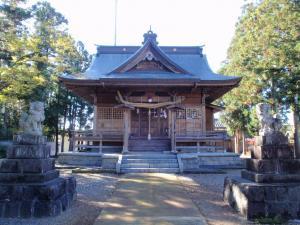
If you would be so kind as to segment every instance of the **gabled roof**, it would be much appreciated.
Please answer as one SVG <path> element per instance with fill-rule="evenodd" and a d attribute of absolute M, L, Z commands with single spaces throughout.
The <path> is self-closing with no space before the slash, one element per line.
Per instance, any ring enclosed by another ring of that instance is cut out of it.
<path fill-rule="evenodd" d="M 232 76 L 227 76 L 214 73 L 209 66 L 206 57 L 202 52 L 202 46 L 159 46 L 156 40 L 157 35 L 150 31 L 144 34 L 144 41 L 141 46 L 97 46 L 97 52 L 90 66 L 86 72 L 80 74 L 59 76 L 59 79 L 70 89 L 81 96 L 89 99 L 91 94 L 96 88 L 98 92 L 108 90 L 116 90 L 122 88 L 163 88 L 188 89 L 191 91 L 210 92 L 207 102 L 211 102 L 238 85 L 242 77 Z"/>
<path fill-rule="evenodd" d="M 158 63 L 163 67 L 157 71 L 162 71 L 174 73 L 188 74 L 190 72 L 188 72 L 173 61 L 158 47 L 156 43 L 156 39 L 150 38 L 149 38 L 145 40 L 144 45 L 131 56 L 124 62 L 111 72 L 109 74 L 130 72 L 129 71 L 140 63 L 144 61 L 149 62 L 154 62 Z M 154 33 L 150 31 L 146 34 L 150 35 Z"/>
<path fill-rule="evenodd" d="M 202 47 L 196 46 L 157 46 L 156 35 L 151 30 L 144 35 L 144 41 L 142 46 L 98 46 L 96 54 L 88 70 L 82 74 L 74 76 L 61 76 L 62 79 L 98 80 L 125 79 L 170 79 L 174 80 L 181 79 L 197 82 L 214 81 L 229 81 L 238 82 L 241 77 L 231 76 L 226 76 L 214 73 L 209 66 L 206 57 L 202 52 Z M 134 71 L 132 68 L 148 58 L 148 61 L 154 60 L 164 68 L 160 70 L 144 71 Z"/>

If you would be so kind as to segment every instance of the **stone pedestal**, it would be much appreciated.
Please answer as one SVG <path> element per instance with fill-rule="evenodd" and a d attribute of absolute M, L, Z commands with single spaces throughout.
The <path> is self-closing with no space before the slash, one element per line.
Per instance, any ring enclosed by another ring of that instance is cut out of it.
<path fill-rule="evenodd" d="M 226 177 L 224 184 L 224 200 L 237 210 L 248 219 L 279 216 L 286 219 L 299 218 L 300 214 L 300 159 L 294 159 L 292 150 L 288 145 L 287 139 L 281 132 L 275 132 L 267 136 L 259 136 L 255 138 L 255 146 L 251 153 L 251 159 L 246 159 L 246 170 L 241 171 L 241 178 L 235 177 Z"/>
<path fill-rule="evenodd" d="M 76 181 L 74 177 L 63 178 L 59 177 L 59 171 L 55 170 L 54 159 L 50 159 L 50 148 L 46 146 L 46 137 L 30 135 L 17 135 L 14 140 L 14 144 L 7 151 L 7 158 L 0 160 L 0 217 L 16 217 L 25 218 L 36 217 L 55 216 L 68 208 L 76 197 Z"/>

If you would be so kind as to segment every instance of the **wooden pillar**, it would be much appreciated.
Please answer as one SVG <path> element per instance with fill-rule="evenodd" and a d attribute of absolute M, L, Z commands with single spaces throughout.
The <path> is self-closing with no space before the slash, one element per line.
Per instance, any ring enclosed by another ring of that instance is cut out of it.
<path fill-rule="evenodd" d="M 96 135 L 97 133 L 97 105 L 98 99 L 97 101 L 97 96 L 95 93 L 93 96 L 93 105 L 94 111 L 93 126 L 93 134 Z"/>
<path fill-rule="evenodd" d="M 148 140 L 151 140 L 151 109 L 148 109 Z"/>
<path fill-rule="evenodd" d="M 130 134 L 130 110 L 126 109 L 124 111 L 124 115 L 123 119 L 124 123 L 123 140 L 123 149 L 122 153 L 124 153 L 128 152 L 129 132 Z"/>
<path fill-rule="evenodd" d="M 201 142 L 197 141 L 197 151 L 199 154 L 200 150 L 200 143 Z"/>
<path fill-rule="evenodd" d="M 100 135 L 99 148 L 99 153 L 102 153 L 103 147 L 103 135 L 101 132 L 100 134 L 99 137 Z"/>
<path fill-rule="evenodd" d="M 207 96 L 206 94 L 203 94 L 201 101 L 202 121 L 201 120 L 202 124 L 202 131 L 203 133 L 206 132 L 206 107 L 205 100 Z"/>
<path fill-rule="evenodd" d="M 175 110 L 171 110 L 171 150 L 172 152 L 176 152 L 176 112 Z"/>

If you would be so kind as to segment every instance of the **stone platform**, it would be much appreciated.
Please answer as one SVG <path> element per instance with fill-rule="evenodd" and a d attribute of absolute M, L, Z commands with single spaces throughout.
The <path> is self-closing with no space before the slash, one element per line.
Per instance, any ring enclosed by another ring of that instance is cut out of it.
<path fill-rule="evenodd" d="M 0 160 L 0 217 L 17 217 L 24 218 L 35 217 L 54 216 L 59 214 L 68 208 L 76 197 L 76 181 L 74 177 L 63 178 L 59 177 L 59 171 L 55 170 L 54 159 L 50 159 L 50 148 L 46 144 L 46 138 L 42 136 L 24 135 L 20 135 L 15 138 L 15 144 L 10 146 L 7 151 L 7 158 Z"/>
<path fill-rule="evenodd" d="M 226 177 L 224 184 L 224 200 L 229 203 L 230 206 L 234 208 L 238 211 L 244 216 L 248 219 L 252 219 L 259 218 L 268 217 L 272 218 L 279 215 L 284 218 L 300 218 L 300 183 L 267 183 L 261 184 L 238 177 Z"/>
<path fill-rule="evenodd" d="M 251 159 L 246 159 L 246 170 L 241 171 L 241 178 L 235 177 L 227 177 L 224 182 L 224 199 L 231 206 L 237 210 L 248 219 L 279 216 L 286 219 L 300 218 L 300 159 L 293 159 L 293 152 L 291 148 L 287 143 L 287 138 L 279 132 L 275 132 L 267 136 L 257 136 L 255 142 L 255 146 L 251 153 Z"/>

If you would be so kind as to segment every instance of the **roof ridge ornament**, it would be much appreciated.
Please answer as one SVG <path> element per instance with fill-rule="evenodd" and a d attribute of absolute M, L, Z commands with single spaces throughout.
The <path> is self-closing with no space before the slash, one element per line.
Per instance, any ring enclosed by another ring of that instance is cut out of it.
<path fill-rule="evenodd" d="M 157 45 L 158 45 L 158 43 L 156 39 L 157 38 L 157 34 L 155 33 L 151 30 L 151 26 L 150 25 L 150 30 L 146 33 L 143 35 L 144 39 L 145 40 L 141 43 L 144 44 L 148 41 L 150 41 Z"/>

